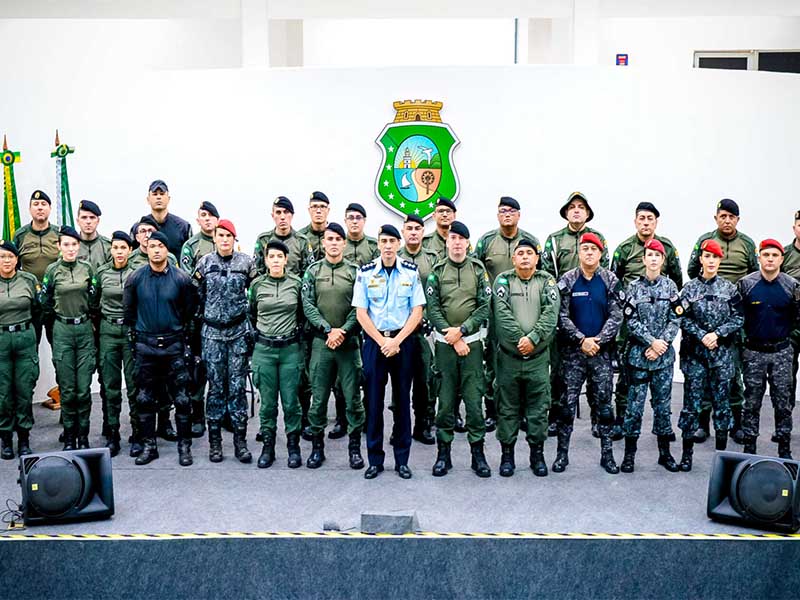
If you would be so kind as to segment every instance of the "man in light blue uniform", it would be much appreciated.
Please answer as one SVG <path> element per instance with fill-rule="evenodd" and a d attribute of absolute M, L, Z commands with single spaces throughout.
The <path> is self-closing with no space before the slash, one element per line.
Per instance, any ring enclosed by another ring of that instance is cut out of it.
<path fill-rule="evenodd" d="M 426 301 L 415 263 L 397 258 L 401 237 L 399 232 L 393 225 L 382 225 L 378 238 L 379 257 L 360 268 L 354 287 L 352 304 L 356 309 L 358 321 L 365 333 L 365 343 L 362 351 L 367 407 L 367 445 L 369 466 L 365 473 L 365 479 L 373 479 L 384 470 L 383 422 L 385 387 L 391 375 L 394 407 L 393 442 L 395 469 L 401 478 L 408 479 L 413 475 L 407 463 L 411 444 L 410 391 L 414 368 L 414 356 L 417 351 L 417 337 L 412 335 L 419 326 Z"/>

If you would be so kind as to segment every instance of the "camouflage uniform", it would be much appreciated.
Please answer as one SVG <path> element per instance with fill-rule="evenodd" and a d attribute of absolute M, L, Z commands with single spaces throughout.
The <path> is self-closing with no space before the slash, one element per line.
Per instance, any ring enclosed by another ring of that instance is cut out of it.
<path fill-rule="evenodd" d="M 679 330 L 679 311 L 680 300 L 675 282 L 661 274 L 656 280 L 650 281 L 644 277 L 635 280 L 627 287 L 624 314 L 630 337 L 626 358 L 630 376 L 628 402 L 624 418 L 623 429 L 626 438 L 639 438 L 641 431 L 641 424 L 648 387 L 651 393 L 651 402 L 654 412 L 653 433 L 659 437 L 671 435 L 671 394 L 675 353 L 672 344 Z M 663 339 L 669 346 L 667 351 L 655 360 L 648 360 L 644 353 L 654 339 Z"/>
<path fill-rule="evenodd" d="M 794 278 L 795 280 L 800 281 L 800 250 L 797 246 L 797 242 L 794 240 L 784 247 L 784 259 L 781 270 Z M 796 400 L 798 364 L 798 358 L 800 355 L 800 326 L 792 330 L 791 339 L 793 350 L 792 377 L 792 392 L 791 397 L 792 407 L 794 407 Z"/>
<path fill-rule="evenodd" d="M 714 411 L 714 428 L 722 437 L 726 436 L 731 424 L 731 412 L 729 402 L 730 384 L 734 374 L 734 345 L 744 321 L 741 309 L 741 299 L 734 285 L 719 276 L 710 279 L 696 278 L 687 283 L 681 292 L 680 313 L 682 310 L 680 364 L 684 377 L 684 403 L 677 426 L 682 430 L 684 439 L 692 438 L 699 425 L 698 417 L 705 390 L 710 389 Z M 718 335 L 718 347 L 711 351 L 702 344 L 703 337 L 712 331 Z"/>

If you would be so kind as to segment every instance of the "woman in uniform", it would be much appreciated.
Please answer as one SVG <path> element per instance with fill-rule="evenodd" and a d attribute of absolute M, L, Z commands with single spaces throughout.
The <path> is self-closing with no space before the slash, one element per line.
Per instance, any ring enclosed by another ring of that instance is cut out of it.
<path fill-rule="evenodd" d="M 299 443 L 301 428 L 301 409 L 298 398 L 298 387 L 303 361 L 300 343 L 303 313 L 301 295 L 301 279 L 286 270 L 289 251 L 286 245 L 278 240 L 268 242 L 265 260 L 267 273 L 255 279 L 249 290 L 251 318 L 256 329 L 256 341 L 252 361 L 254 381 L 261 397 L 260 420 L 260 430 L 263 440 L 263 448 L 258 461 L 258 468 L 267 468 L 274 462 L 279 392 L 283 408 L 284 422 L 287 438 L 288 464 L 289 468 L 299 468 L 302 463 Z"/>

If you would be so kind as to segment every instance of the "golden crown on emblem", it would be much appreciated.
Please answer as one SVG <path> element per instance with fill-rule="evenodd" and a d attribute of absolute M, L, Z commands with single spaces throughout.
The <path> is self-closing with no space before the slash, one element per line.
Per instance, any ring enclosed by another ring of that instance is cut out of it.
<path fill-rule="evenodd" d="M 441 122 L 440 111 L 443 107 L 443 103 L 439 101 L 425 100 L 406 100 L 393 102 L 393 106 L 396 110 L 395 123 L 402 122 L 426 121 L 429 122 Z"/>

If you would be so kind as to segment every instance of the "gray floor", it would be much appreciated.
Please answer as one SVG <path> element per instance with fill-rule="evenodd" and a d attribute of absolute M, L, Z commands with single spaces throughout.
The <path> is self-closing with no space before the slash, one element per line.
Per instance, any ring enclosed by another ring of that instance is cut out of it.
<path fill-rule="evenodd" d="M 195 464 L 187 469 L 178 466 L 175 444 L 159 441 L 160 460 L 139 468 L 127 454 L 127 443 L 113 463 L 116 515 L 109 521 L 36 527 L 33 533 L 174 533 L 228 531 L 320 531 L 324 522 L 333 522 L 343 530 L 359 528 L 361 511 L 416 510 L 422 530 L 448 532 L 574 532 L 719 533 L 749 531 L 710 522 L 705 513 L 707 482 L 714 449 L 712 440 L 696 447 L 693 472 L 670 474 L 657 465 L 656 439 L 648 433 L 641 438 L 635 474 L 607 475 L 599 466 L 599 441 L 590 436 L 588 419 L 577 420 L 567 472 L 537 479 L 528 467 L 526 443 L 517 443 L 517 474 L 511 478 L 502 478 L 496 473 L 500 451 L 493 433 L 487 436 L 487 454 L 494 476 L 479 480 L 469 468 L 469 449 L 465 434 L 458 434 L 453 446 L 454 470 L 442 479 L 430 475 L 436 448 L 413 443 L 410 462 L 415 476 L 406 482 L 395 475 L 391 456 L 387 456 L 387 471 L 371 482 L 347 467 L 347 439 L 326 442 L 327 460 L 319 470 L 287 469 L 284 436 L 279 437 L 277 462 L 266 471 L 238 463 L 232 456 L 231 434 L 225 433 L 225 461 L 219 465 L 208 462 L 206 439 L 194 441 Z M 58 450 L 58 415 L 36 404 L 34 411 L 36 422 L 32 439 L 34 451 Z M 20 499 L 16 461 L 2 461 L 0 468 L 0 499 Z M 774 455 L 776 447 L 769 441 L 774 419 L 767 399 L 763 412 L 759 452 Z M 100 446 L 99 425 L 100 409 L 97 399 L 93 408 L 94 433 L 91 442 Z M 675 384 L 672 420 L 675 425 L 682 401 L 680 384 Z M 258 418 L 250 420 L 250 447 L 257 456 L 261 446 L 254 441 Z M 550 465 L 555 455 L 555 439 L 546 443 L 546 457 Z M 648 406 L 643 431 L 649 432 L 652 420 Z M 615 443 L 616 460 L 621 461 L 623 442 Z M 302 444 L 304 461 L 310 450 L 310 443 Z M 680 441 L 672 446 L 676 458 L 680 453 Z M 729 450 L 741 449 L 731 442 Z"/>

